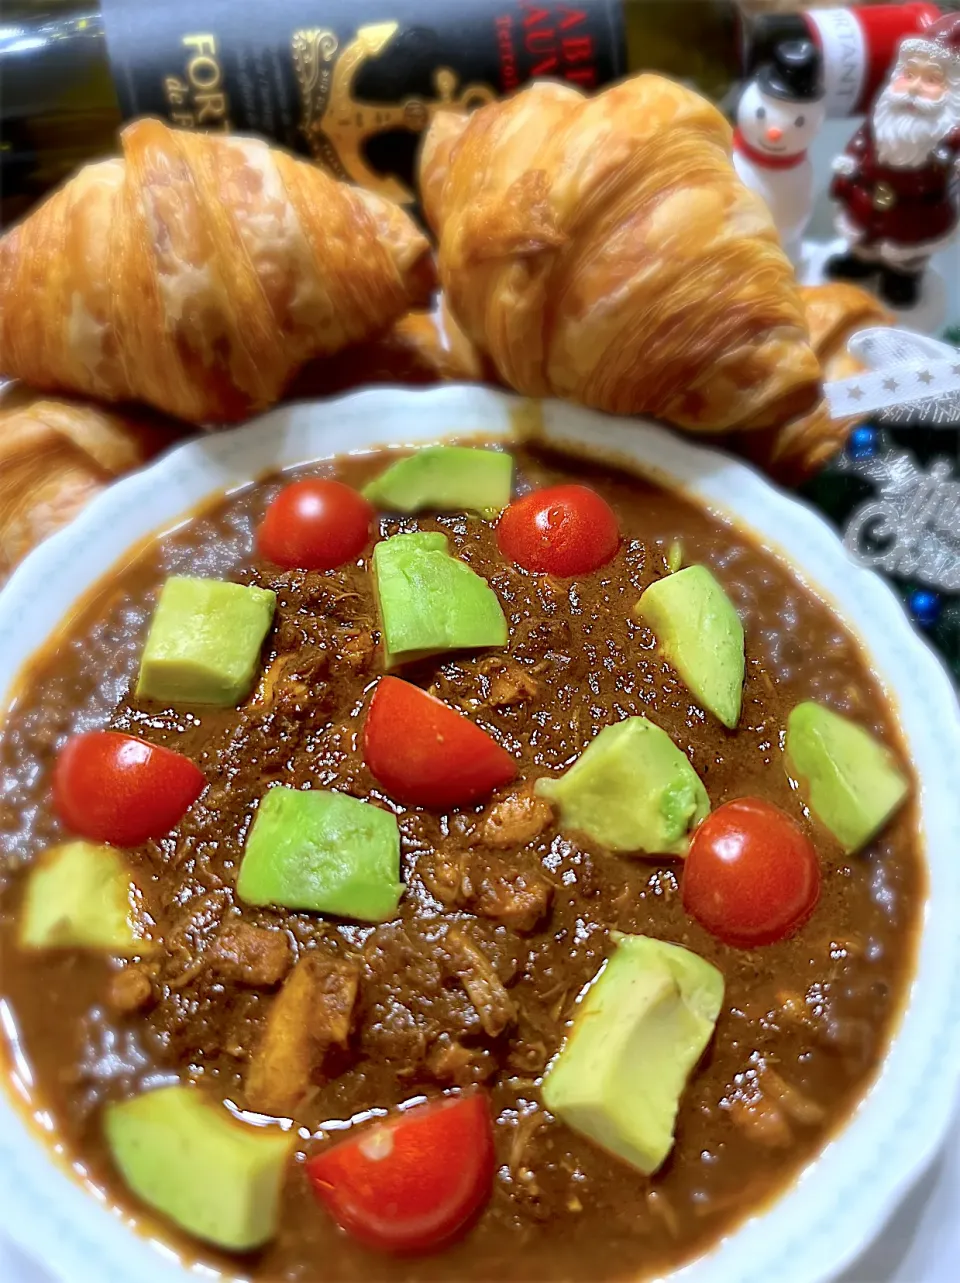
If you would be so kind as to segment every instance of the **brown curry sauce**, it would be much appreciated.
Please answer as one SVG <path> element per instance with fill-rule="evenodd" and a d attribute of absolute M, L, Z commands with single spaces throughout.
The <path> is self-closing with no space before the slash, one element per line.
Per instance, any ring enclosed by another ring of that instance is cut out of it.
<path fill-rule="evenodd" d="M 69 1153 L 122 1205 L 132 1202 L 111 1167 L 100 1125 L 102 1103 L 181 1076 L 242 1107 L 244 1073 L 277 985 L 250 985 L 212 959 L 225 922 L 282 927 L 297 954 L 310 947 L 359 964 L 362 979 L 349 1049 L 330 1053 L 298 1118 L 301 1140 L 288 1177 L 278 1238 L 239 1267 L 256 1278 L 275 1280 L 599 1280 L 662 1273 L 698 1254 L 794 1177 L 850 1112 L 878 1068 L 909 983 L 925 886 L 915 808 L 910 802 L 863 854 L 846 858 L 828 832 L 810 822 L 782 767 L 782 732 L 791 706 L 818 698 L 899 748 L 895 719 L 850 634 L 783 564 L 739 532 L 669 491 L 615 472 L 524 449 L 514 451 L 519 490 L 576 479 L 595 487 L 616 509 L 625 538 L 614 561 L 584 580 L 550 580 L 503 562 L 490 523 L 466 516 L 382 519 L 381 533 L 440 528 L 457 554 L 493 584 L 509 621 L 506 651 L 438 656 L 403 671 L 491 732 L 521 763 L 520 781 L 469 812 L 441 815 L 395 806 L 377 790 L 363 762 L 358 737 L 369 692 L 383 667 L 368 559 L 331 573 L 281 572 L 254 557 L 251 532 L 280 484 L 275 478 L 237 492 L 154 543 L 99 588 L 65 634 L 37 656 L 0 738 L 0 987 L 36 1078 L 35 1107 L 50 1110 Z M 604 725 L 641 711 L 653 717 L 689 755 L 715 805 L 747 794 L 769 799 L 800 821 L 822 856 L 823 894 L 814 915 L 794 938 L 752 952 L 723 946 L 685 913 L 679 895 L 680 861 L 615 856 L 510 803 L 534 777 L 566 767 Z M 727 992 L 716 1034 L 682 1099 L 673 1153 L 657 1176 L 646 1179 L 551 1118 L 540 1105 L 537 1079 L 560 1044 L 577 995 L 610 950 L 612 928 L 683 944 L 721 968 Z M 49 805 L 51 762 L 69 733 L 103 724 L 175 747 L 202 766 L 210 785 L 173 834 L 130 852 L 131 864 L 165 948 L 157 963 L 129 966 L 74 953 L 26 956 L 16 948 L 15 924 L 27 867 L 40 850 L 65 837 Z M 466 1238 L 438 1255 L 397 1259 L 374 1255 L 343 1236 L 313 1199 L 300 1164 L 349 1123 L 410 1099 L 484 1081 L 494 1100 L 499 1170 L 491 1203 Z M 233 888 L 251 813 L 268 783 L 334 787 L 390 807 L 399 817 L 405 892 L 396 921 L 377 927 L 237 904 Z M 216 575 L 277 590 L 278 609 L 263 661 L 273 676 L 241 710 L 139 706 L 129 694 L 157 590 L 171 572 Z M 667 548 L 679 538 L 686 561 L 709 564 L 735 602 L 746 631 L 747 669 L 740 726 L 730 733 L 696 705 L 630 612 L 643 588 L 666 571 Z M 516 1023 L 496 1034 L 451 972 L 443 937 L 455 925 L 489 958 L 516 1011 Z M 534 923 L 503 913 L 503 887 L 547 888 L 549 912 Z M 360 485 L 385 465 L 382 453 L 297 470 Z M 238 1264 L 169 1231 L 184 1254 L 236 1271 Z"/>

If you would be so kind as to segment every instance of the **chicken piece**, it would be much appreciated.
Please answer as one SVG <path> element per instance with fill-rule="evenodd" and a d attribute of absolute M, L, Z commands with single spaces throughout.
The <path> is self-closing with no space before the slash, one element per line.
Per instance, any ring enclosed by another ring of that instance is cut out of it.
<path fill-rule="evenodd" d="M 170 953 L 185 953 L 193 960 L 205 941 L 219 925 L 231 902 L 230 892 L 223 888 L 192 897 L 165 933 L 166 946 Z"/>
<path fill-rule="evenodd" d="M 206 955 L 208 963 L 226 980 L 252 987 L 272 987 L 281 981 L 293 965 L 293 954 L 290 939 L 284 931 L 257 927 L 241 921 L 235 921 L 225 925 Z"/>
<path fill-rule="evenodd" d="M 471 900 L 471 905 L 476 913 L 500 922 L 520 933 L 533 930 L 548 912 L 554 888 L 543 877 L 531 872 L 511 868 L 504 862 L 498 860 L 475 878 L 476 888 Z"/>
<path fill-rule="evenodd" d="M 294 654 L 282 654 L 277 656 L 263 672 L 257 685 L 247 703 L 252 707 L 276 707 L 284 697 L 301 698 L 307 696 L 307 688 L 304 682 L 292 678 L 290 674 L 296 659 Z"/>
<path fill-rule="evenodd" d="M 360 980 L 360 966 L 357 962 L 317 959 L 315 971 L 314 1006 L 307 1019 L 312 1036 L 323 1049 L 333 1046 L 345 1048 L 349 1039 Z M 308 953 L 306 961 L 314 956 Z"/>
<path fill-rule="evenodd" d="M 164 978 L 166 984 L 174 989 L 186 988 L 204 971 L 206 963 L 204 951 L 207 942 L 217 930 L 231 903 L 230 892 L 223 888 L 192 897 L 187 902 L 164 935 L 169 960 Z"/>
<path fill-rule="evenodd" d="M 432 895 L 448 908 L 462 907 L 467 904 L 471 893 L 471 886 L 466 866 L 466 853 L 455 850 L 451 852 L 440 849 L 433 860 L 427 859 L 423 860 L 418 867 L 421 878 Z"/>
<path fill-rule="evenodd" d="M 304 645 L 294 652 L 279 654 L 264 672 L 254 693 L 248 701 L 248 706 L 260 709 L 281 707 L 301 704 L 308 699 L 325 677 L 329 666 L 329 655 L 323 647 L 318 645 Z"/>
<path fill-rule="evenodd" d="M 465 852 L 440 850 L 433 860 L 425 860 L 419 867 L 420 875 L 428 890 L 447 908 L 467 908 L 479 915 L 502 923 L 521 933 L 532 930 L 548 911 L 552 895 L 552 886 L 545 878 L 535 873 L 518 869 L 497 858 L 478 853 L 469 859 Z"/>
<path fill-rule="evenodd" d="M 337 642 L 338 648 L 337 659 L 340 665 L 345 666 L 355 673 L 360 674 L 367 671 L 371 666 L 375 652 L 375 645 L 371 633 L 367 631 L 348 634 Z"/>
<path fill-rule="evenodd" d="M 488 1050 L 481 1048 L 468 1048 L 445 1033 L 436 1042 L 426 1058 L 426 1066 L 429 1073 L 441 1083 L 465 1086 L 486 1081 L 497 1070 L 496 1062 Z"/>
<path fill-rule="evenodd" d="M 131 1015 L 145 1010 L 152 1005 L 156 998 L 151 976 L 144 966 L 135 963 L 123 967 L 111 977 L 107 995 L 107 1003 L 114 1012 L 120 1015 Z"/>
<path fill-rule="evenodd" d="M 791 990 L 779 990 L 776 996 L 777 1002 L 777 1019 L 794 1028 L 801 1028 L 809 1032 L 816 1032 L 816 1022 L 811 1015 L 805 996 Z"/>
<path fill-rule="evenodd" d="M 822 1106 L 795 1086 L 783 1078 L 767 1065 L 761 1073 L 758 1080 L 762 1090 L 769 1099 L 775 1100 L 778 1108 L 801 1126 L 816 1126 L 824 1121 L 826 1114 Z"/>
<path fill-rule="evenodd" d="M 535 795 L 529 785 L 507 795 L 486 810 L 474 832 L 475 836 L 482 844 L 499 849 L 524 846 L 533 841 L 552 825 L 554 819 L 552 809 L 546 800 Z"/>
<path fill-rule="evenodd" d="M 480 1019 L 484 1031 L 491 1037 L 497 1037 L 516 1020 L 516 1008 L 492 964 L 483 952 L 456 927 L 446 933 L 445 946 L 454 974 L 459 978 Z"/>
<path fill-rule="evenodd" d="M 525 1113 L 519 1113 L 515 1125 L 507 1156 L 507 1165 L 513 1180 L 522 1180 L 528 1187 L 535 1179 L 535 1163 L 529 1161 L 537 1133 L 543 1128 L 547 1121 L 543 1110 L 536 1107 Z"/>
<path fill-rule="evenodd" d="M 487 703 L 494 707 L 509 707 L 521 705 L 536 698 L 539 692 L 539 684 L 529 671 L 515 661 L 495 659 L 489 662 L 484 671 L 488 671 L 490 684 Z"/>
<path fill-rule="evenodd" d="M 270 1008 L 265 1029 L 249 1068 L 246 1083 L 246 1100 L 249 1108 L 268 1115 L 291 1117 L 310 1092 L 313 1074 L 331 1045 L 346 1045 L 359 984 L 359 967 L 356 963 L 338 961 L 315 953 L 307 953 L 291 972 Z"/>
<path fill-rule="evenodd" d="M 679 1238 L 682 1231 L 681 1223 L 675 1209 L 662 1190 L 650 1189 L 646 1195 L 646 1205 L 651 1214 L 662 1222 L 674 1239 Z"/>
<path fill-rule="evenodd" d="M 777 1102 L 758 1088 L 750 1094 L 737 1094 L 727 1100 L 726 1104 L 732 1121 L 750 1140 L 767 1148 L 785 1148 L 793 1144 L 793 1132 L 788 1118 Z"/>

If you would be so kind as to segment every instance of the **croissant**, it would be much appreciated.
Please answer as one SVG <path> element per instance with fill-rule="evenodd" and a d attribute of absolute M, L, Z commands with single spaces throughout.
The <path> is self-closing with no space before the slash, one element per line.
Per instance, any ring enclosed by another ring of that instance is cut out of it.
<path fill-rule="evenodd" d="M 588 99 L 571 87 L 542 82 L 465 117 L 438 112 L 426 135 L 419 164 L 423 204 L 439 242 L 439 274 L 452 311 L 469 338 L 490 356 L 503 382 L 529 396 L 557 395 L 618 414 L 650 414 L 691 430 L 709 432 L 776 425 L 808 410 L 818 397 L 819 364 L 811 348 L 793 274 L 765 204 L 739 181 L 730 162 L 731 129 L 720 113 L 697 94 L 656 75 L 640 75 Z"/>
<path fill-rule="evenodd" d="M 799 289 L 814 350 L 821 362 L 825 381 L 846 378 L 863 368 L 848 350 L 847 342 L 853 333 L 870 325 L 894 325 L 895 317 L 874 296 L 858 286 L 847 283 L 833 282 Z M 860 420 L 855 417 L 832 419 L 825 401 L 821 401 L 810 413 L 774 431 L 744 434 L 731 443 L 783 483 L 796 484 L 818 469 L 841 448 L 848 434 Z"/>
<path fill-rule="evenodd" d="M 374 194 L 339 183 L 317 168 L 252 138 L 171 130 L 158 120 L 143 118 L 121 132 L 123 156 L 87 166 L 0 241 L 0 376 L 15 377 L 37 388 L 72 392 L 108 401 L 140 400 L 190 422 L 236 421 L 275 402 L 293 372 L 309 358 L 333 353 L 382 331 L 410 308 L 428 301 L 434 271 L 427 241 L 400 207 Z"/>
<path fill-rule="evenodd" d="M 370 342 L 352 347 L 335 357 L 311 361 L 301 369 L 285 392 L 287 398 L 306 398 L 329 395 L 368 383 L 391 383 L 403 385 L 428 385 L 443 381 L 474 382 L 490 381 L 493 373 L 450 315 L 441 295 L 432 309 L 411 311 L 394 324 L 385 334 Z"/>
<path fill-rule="evenodd" d="M 178 437 L 183 427 L 132 419 L 86 403 L 37 398 L 23 388 L 7 388 L 0 402 L 0 584 L 35 545 L 72 519 L 98 493 L 116 477 L 139 466 Z"/>

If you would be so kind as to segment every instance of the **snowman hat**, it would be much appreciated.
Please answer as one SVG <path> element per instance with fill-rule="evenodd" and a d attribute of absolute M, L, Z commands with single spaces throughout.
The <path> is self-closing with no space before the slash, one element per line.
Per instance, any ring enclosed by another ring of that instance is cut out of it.
<path fill-rule="evenodd" d="M 945 15 L 932 24 L 920 35 L 902 40 L 898 48 L 897 67 L 901 66 L 908 58 L 919 56 L 941 65 L 947 77 L 954 83 L 960 83 L 960 13 Z"/>
<path fill-rule="evenodd" d="M 772 54 L 772 60 L 761 67 L 757 75 L 757 86 L 766 97 L 794 102 L 815 102 L 823 96 L 821 81 L 822 62 L 820 52 L 810 39 L 782 41 L 775 45 Z"/>

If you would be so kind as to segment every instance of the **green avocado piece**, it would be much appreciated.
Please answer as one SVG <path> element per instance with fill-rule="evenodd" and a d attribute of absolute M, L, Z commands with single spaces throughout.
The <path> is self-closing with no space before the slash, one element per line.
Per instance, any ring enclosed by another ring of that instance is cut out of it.
<path fill-rule="evenodd" d="M 694 696 L 727 727 L 733 729 L 739 720 L 745 667 L 743 626 L 731 601 L 709 569 L 701 565 L 694 565 L 677 571 L 653 583 L 644 591 L 636 608 L 636 615 L 655 632 L 662 653 Z"/>
<path fill-rule="evenodd" d="M 687 949 L 647 937 L 615 934 L 616 950 L 580 996 L 566 1040 L 545 1074 L 541 1093 L 547 1108 L 578 1132 L 648 1175 L 662 1166 L 672 1147 L 680 1097 L 714 1030 L 724 996 L 724 977 L 715 967 Z"/>
<path fill-rule="evenodd" d="M 323 790 L 302 791 L 284 786 L 269 790 L 262 799 L 246 841 L 237 884 L 238 895 L 248 904 L 310 910 L 364 921 L 383 922 L 395 915 L 404 886 L 399 874 L 399 828 L 393 814 L 342 793 Z"/>
<path fill-rule="evenodd" d="M 813 700 L 796 705 L 788 716 L 785 745 L 788 770 L 797 777 L 803 794 L 812 812 L 834 835 L 848 853 L 856 851 L 877 833 L 903 802 L 909 790 L 909 783 L 890 751 L 865 729 Z"/>
<path fill-rule="evenodd" d="M 373 566 L 382 625 L 387 667 L 448 650 L 505 646 L 508 638 L 507 624 L 497 596 L 484 579 L 448 551 L 447 536 L 438 532 L 420 532 L 396 535 L 374 545 Z"/>
<path fill-rule="evenodd" d="M 428 447 L 397 461 L 364 488 L 363 494 L 370 502 L 383 509 L 408 514 L 427 509 L 437 511 L 476 511 L 487 515 L 497 513 L 509 503 L 512 485 L 512 458 L 508 453 L 486 449 L 442 445 Z"/>
<path fill-rule="evenodd" d="M 23 949 L 40 950 L 60 948 L 86 949 L 120 957 L 142 956 L 155 951 L 156 943 L 144 936 L 138 893 L 122 854 L 112 847 L 77 840 L 50 848 L 41 854 L 30 871 L 20 916 L 19 943 Z"/>
<path fill-rule="evenodd" d="M 218 580 L 175 576 L 166 581 L 157 604 L 142 657 L 137 692 L 138 698 L 167 703 L 181 702 L 232 707 L 240 703 L 251 691 L 259 664 L 262 644 L 272 622 L 276 601 L 275 592 Z"/>
<path fill-rule="evenodd" d="M 563 828 L 579 830 L 612 851 L 685 856 L 691 832 L 711 810 L 708 795 L 689 761 L 665 731 L 643 716 L 635 716 L 602 729 L 570 769 L 558 778 L 540 778 L 534 791 L 558 807 Z"/>
<path fill-rule="evenodd" d="M 236 1121 L 226 1110 L 207 1102 L 198 1089 L 176 1084 L 105 1106 L 105 1134 L 112 1157 L 129 1187 L 144 1202 L 194 1236 L 228 1250 L 242 1252 L 260 1247 L 275 1235 L 278 1226 L 280 1197 L 288 1161 L 296 1142 L 296 1133 L 273 1127 L 256 1127 Z"/>

